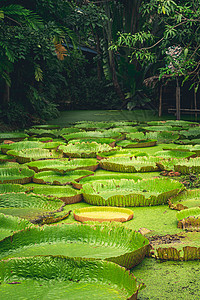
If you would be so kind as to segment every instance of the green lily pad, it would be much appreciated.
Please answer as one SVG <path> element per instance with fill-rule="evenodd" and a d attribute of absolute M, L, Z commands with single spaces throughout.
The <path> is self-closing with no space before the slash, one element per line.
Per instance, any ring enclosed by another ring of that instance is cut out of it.
<path fill-rule="evenodd" d="M 157 140 L 158 143 L 170 143 L 175 141 L 178 140 L 179 136 L 179 134 L 175 131 L 176 132 L 170 131 L 165 131 L 157 132 L 159 131 L 155 132 L 157 131 L 153 132 L 147 132 L 146 134 L 146 138 L 150 139 L 154 139 Z"/>
<path fill-rule="evenodd" d="M 50 170 L 59 172 L 64 174 L 66 172 L 74 170 L 79 170 L 81 169 L 94 171 L 97 169 L 99 162 L 95 159 L 90 158 L 88 159 L 78 159 L 68 160 L 66 157 L 65 159 L 47 160 L 39 161 L 35 161 L 28 163 L 27 164 L 28 167 L 36 172 L 46 171 L 50 171 Z"/>
<path fill-rule="evenodd" d="M 22 184 L 26 183 L 31 182 L 32 178 L 35 173 L 33 170 L 30 170 L 26 168 L 0 168 L 0 184 L 9 183 L 18 183 Z"/>
<path fill-rule="evenodd" d="M 5 140 L 19 141 L 24 139 L 28 137 L 28 135 L 22 132 L 3 132 L 5 133 L 0 133 L 0 142 L 4 141 Z"/>
<path fill-rule="evenodd" d="M 93 205 L 108 206 L 139 206 L 160 205 L 166 203 L 170 197 L 177 195 L 180 192 L 185 189 L 183 184 L 180 183 L 173 180 L 162 178 L 152 178 L 154 179 L 140 180 L 136 181 L 123 179 L 119 180 L 114 180 L 100 181 L 84 184 L 82 190 L 84 200 L 88 203 Z"/>
<path fill-rule="evenodd" d="M 135 141 L 135 142 L 131 140 L 123 140 L 116 143 L 118 147 L 119 146 L 123 148 L 138 148 L 151 147 L 156 145 L 157 141 L 158 140 L 150 140 L 146 139 L 146 140 Z"/>
<path fill-rule="evenodd" d="M 44 144 L 42 142 L 34 141 L 19 141 L 21 142 L 17 142 L 10 144 L 3 144 L 1 145 L 1 149 L 2 153 L 6 153 L 5 154 L 10 150 L 14 150 L 19 151 L 26 149 L 39 148 L 44 148 Z"/>
<path fill-rule="evenodd" d="M 82 196 L 81 192 L 75 189 L 70 186 L 55 186 L 51 185 L 35 184 L 30 184 L 25 187 L 29 189 L 28 190 L 33 192 L 35 194 L 46 195 L 44 196 L 51 197 L 55 197 L 60 199 L 66 203 L 66 204 L 70 204 L 79 202 L 82 200 Z M 1 189 L 1 185 L 0 187 Z"/>
<path fill-rule="evenodd" d="M 0 194 L 8 193 L 12 193 L 12 192 L 16 193 L 19 192 L 23 192 L 27 191 L 27 187 L 26 189 L 25 185 L 16 184 L 12 184 L 6 183 L 8 184 L 0 184 Z"/>
<path fill-rule="evenodd" d="M 7 154 L 12 156 L 20 163 L 24 163 L 37 160 L 46 159 L 61 158 L 62 156 L 62 155 L 61 151 L 56 151 L 54 150 L 50 151 L 47 149 L 35 148 L 31 148 L 33 149 L 26 149 L 18 151 L 16 150 L 9 150 L 7 153 Z"/>
<path fill-rule="evenodd" d="M 113 147 L 115 146 L 115 139 L 107 138 L 97 138 L 93 137 L 95 138 L 85 138 L 84 141 L 86 143 L 97 142 L 99 144 L 107 144 Z M 82 143 L 83 141 L 83 139 L 73 139 L 75 140 L 71 140 L 67 143 L 71 144 L 75 144 Z"/>
<path fill-rule="evenodd" d="M 102 132 L 100 131 L 93 131 L 81 132 L 64 135 L 61 136 L 67 141 L 77 139 L 82 139 L 87 138 L 85 139 L 92 138 L 111 138 L 117 140 L 123 139 L 122 138 L 122 134 L 118 132 L 114 132 L 109 130 L 107 130 Z"/>
<path fill-rule="evenodd" d="M 165 151 L 160 151 L 156 152 L 153 156 L 155 156 L 165 158 L 188 158 L 196 155 L 195 154 L 194 152 L 186 151 L 177 151 L 167 150 L 163 150 Z"/>
<path fill-rule="evenodd" d="M 156 164 L 159 160 L 159 158 L 153 157 L 136 157 L 138 158 L 132 157 L 112 157 L 110 158 L 101 160 L 100 163 L 100 167 L 103 169 L 112 171 L 123 172 L 131 172 L 129 173 L 136 172 L 151 172 L 159 170 Z"/>
<path fill-rule="evenodd" d="M 177 218 L 179 222 L 178 223 L 178 227 L 180 228 L 192 230 L 198 230 L 200 227 L 200 209 L 199 207 L 195 207 L 193 208 L 185 209 L 178 212 L 177 214 Z"/>
<path fill-rule="evenodd" d="M 93 175 L 94 173 L 94 172 L 87 170 L 72 170 L 74 171 L 69 171 L 64 174 L 59 173 L 61 172 L 51 171 L 46 171 L 35 174 L 35 175 L 33 178 L 33 182 L 42 184 L 46 184 L 63 185 L 71 184 L 72 181 L 76 180 L 78 181 L 87 176 Z"/>
<path fill-rule="evenodd" d="M 4 194 L 0 194 L 0 212 L 5 214 L 8 215 L 17 216 L 19 217 L 28 219 L 29 221 L 43 214 L 54 212 L 61 209 L 61 208 L 64 204 L 63 203 L 60 199 L 47 197 L 33 194 L 19 193 L 8 193 Z"/>
<path fill-rule="evenodd" d="M 199 173 L 200 171 L 200 157 L 195 157 L 197 158 L 192 158 L 189 160 L 186 159 L 182 160 L 176 164 L 175 164 L 174 168 L 176 172 L 180 172 L 182 174 Z"/>
<path fill-rule="evenodd" d="M 196 189 L 192 190 L 187 190 L 181 193 L 181 194 L 174 197 L 169 200 L 169 206 L 171 209 L 180 210 L 197 207 L 200 207 L 200 189 Z"/>
<path fill-rule="evenodd" d="M 64 154 L 69 157 L 86 158 L 95 158 L 97 154 L 97 153 L 106 152 L 104 151 L 108 152 L 112 150 L 112 149 L 113 148 L 106 144 L 99 144 L 95 142 L 88 143 L 82 142 L 83 143 L 71 144 L 70 144 L 66 146 L 63 145 L 59 147 L 59 150 L 63 151 Z"/>
<path fill-rule="evenodd" d="M 30 227 L 32 224 L 26 220 L 22 219 L 18 217 L 15 217 L 3 214 L 4 213 L 0 213 L 0 240 L 3 240 L 4 238 L 9 236 L 13 234 L 13 232 L 14 232 L 25 229 L 28 227 Z"/>
<path fill-rule="evenodd" d="M 16 159 L 12 156 L 1 154 L 0 155 L 0 162 L 16 162 Z"/>
<path fill-rule="evenodd" d="M 135 277 L 123 268 L 113 263 L 99 260 L 93 260 L 78 258 L 56 257 L 50 256 L 40 257 L 36 257 L 15 259 L 0 262 L 0 279 L 1 283 L 0 288 L 0 293 L 4 299 L 20 299 L 26 297 L 26 299 L 52 299 L 52 298 L 73 300 L 76 299 L 107 299 L 111 300 L 118 299 L 136 299 L 138 292 L 143 286 L 138 284 Z"/>
<path fill-rule="evenodd" d="M 129 269 L 141 262 L 149 249 L 149 240 L 139 233 L 126 228 L 119 223 L 114 224 L 105 222 L 100 224 L 85 224 L 79 223 L 63 224 L 52 226 L 35 227 L 12 234 L 12 240 L 9 238 L 4 239 L 1 243 L 0 258 L 6 259 L 10 257 L 28 257 L 38 255 L 61 255 L 73 257 L 91 258 L 102 259 L 114 262 Z"/>
<path fill-rule="evenodd" d="M 75 181 L 71 183 L 77 189 L 81 189 L 84 184 L 98 181 L 102 181 L 113 179 L 119 180 L 124 179 L 131 179 L 135 181 L 136 181 L 143 178 L 135 174 L 127 173 L 111 172 L 103 173 L 103 172 L 99 174 L 97 173 L 95 173 L 94 176 L 89 176 L 82 179 L 78 182 Z"/>

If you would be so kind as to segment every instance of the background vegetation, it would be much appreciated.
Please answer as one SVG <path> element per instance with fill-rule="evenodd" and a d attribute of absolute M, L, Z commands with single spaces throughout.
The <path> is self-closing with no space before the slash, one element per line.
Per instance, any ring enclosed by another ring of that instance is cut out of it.
<path fill-rule="evenodd" d="M 187 80 L 197 93 L 199 82 L 199 37 L 200 11 L 199 0 L 190 1 L 154 0 L 149 1 L 133 0 L 122 0 L 118 1 L 102 0 L 91 1 L 37 0 L 30 1 L 18 0 L 2 0 L 0 4 L 0 93 L 1 103 L 0 114 L 4 121 L 20 126 L 27 126 L 47 119 L 56 117 L 61 109 L 88 109 L 155 108 L 157 104 L 157 89 L 153 90 L 144 85 L 144 80 L 152 76 L 167 77 L 167 79 L 175 79 L 180 86 Z"/>

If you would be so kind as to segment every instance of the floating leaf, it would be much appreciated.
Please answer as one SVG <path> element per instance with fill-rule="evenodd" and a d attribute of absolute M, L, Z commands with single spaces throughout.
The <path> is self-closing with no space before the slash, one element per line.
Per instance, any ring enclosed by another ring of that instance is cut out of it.
<path fill-rule="evenodd" d="M 40 299 L 44 298 L 49 299 L 54 295 L 59 299 L 63 298 L 68 299 L 86 299 L 93 298 L 88 295 L 95 295 L 95 299 L 116 299 L 116 294 L 118 299 L 136 299 L 138 292 L 144 285 L 138 285 L 135 277 L 123 268 L 113 263 L 100 260 L 95 260 L 79 258 L 73 258 L 53 256 L 37 257 L 14 259 L 0 262 L 0 279 L 1 283 L 0 288 L 0 293 L 4 293 L 6 288 L 6 294 L 8 299 L 13 299 L 17 297 L 19 299 L 24 297 L 24 291 L 23 287 L 25 286 L 28 291 L 29 297 L 31 299 L 35 298 Z M 14 283 L 9 289 L 9 284 Z"/>
<path fill-rule="evenodd" d="M 114 262 L 129 269 L 141 262 L 149 249 L 149 240 L 139 233 L 126 228 L 120 224 L 112 224 L 106 222 L 99 224 L 80 224 L 82 223 L 63 224 L 55 226 L 51 226 L 35 227 L 13 234 L 12 239 L 6 237 L 1 243 L 1 249 L 0 258 L 17 257 L 21 256 L 44 255 L 62 255 L 74 257 L 96 258 Z M 49 276 L 49 272 L 45 272 L 46 276 Z"/>
<path fill-rule="evenodd" d="M 167 203 L 168 199 L 173 196 L 184 190 L 184 186 L 180 183 L 173 180 L 160 178 L 154 178 L 152 179 L 144 180 L 140 180 L 136 181 L 123 179 L 119 180 L 109 180 L 105 181 L 88 183 L 84 184 L 82 190 L 84 200 L 88 203 L 93 205 L 108 206 L 140 206 L 157 205 Z"/>

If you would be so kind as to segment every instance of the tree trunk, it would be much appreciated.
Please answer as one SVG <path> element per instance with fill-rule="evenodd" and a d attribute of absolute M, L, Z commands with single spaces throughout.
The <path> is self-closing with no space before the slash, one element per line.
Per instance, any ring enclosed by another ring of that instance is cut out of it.
<path fill-rule="evenodd" d="M 8 84 L 6 83 L 5 82 L 5 87 L 3 97 L 3 107 L 7 107 L 10 101 L 10 88 Z"/>
<path fill-rule="evenodd" d="M 176 119 L 179 120 L 180 120 L 180 88 L 178 80 L 178 78 L 175 80 L 177 81 L 176 92 Z"/>

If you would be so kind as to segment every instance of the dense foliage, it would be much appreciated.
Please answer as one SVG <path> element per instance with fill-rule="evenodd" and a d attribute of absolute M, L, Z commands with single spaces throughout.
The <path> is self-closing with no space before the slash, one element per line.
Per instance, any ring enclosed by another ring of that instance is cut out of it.
<path fill-rule="evenodd" d="M 6 121 L 19 126 L 26 126 L 58 115 L 58 109 L 113 109 L 126 108 L 130 109 L 143 107 L 150 108 L 155 108 L 157 99 L 156 92 L 144 85 L 144 79 L 155 75 L 160 77 L 174 78 L 183 83 L 188 80 L 197 93 L 199 82 L 199 0 L 192 1 L 152 0 L 147 2 L 138 0 L 102 1 L 70 1 L 36 0 L 29 2 L 22 0 L 2 0 L 0 4 L 0 79 L 1 115 Z"/>

